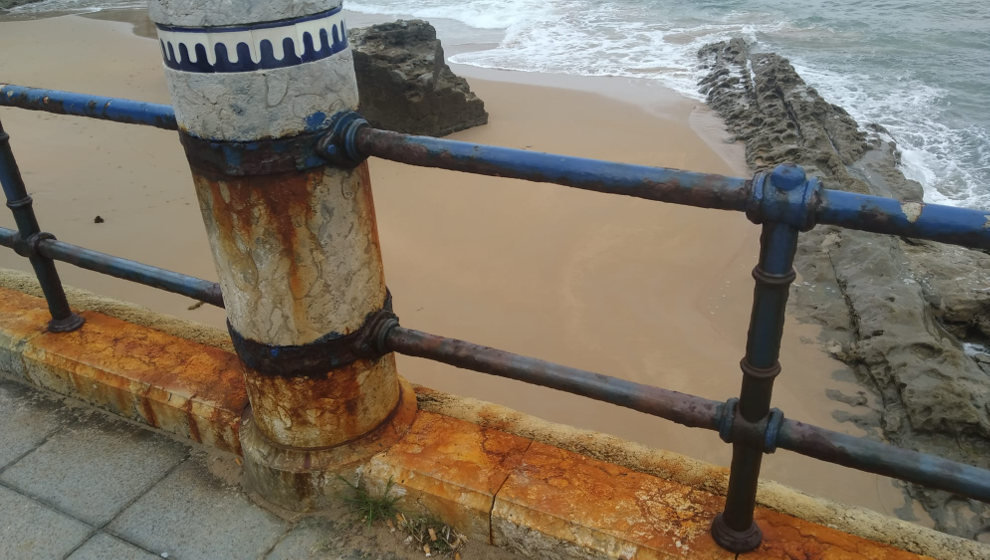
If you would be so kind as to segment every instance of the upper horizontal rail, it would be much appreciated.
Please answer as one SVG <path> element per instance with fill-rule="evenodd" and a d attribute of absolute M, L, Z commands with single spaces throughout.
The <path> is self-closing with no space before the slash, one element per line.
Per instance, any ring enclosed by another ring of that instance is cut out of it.
<path fill-rule="evenodd" d="M 750 198 L 749 180 L 740 178 L 561 155 L 404 134 L 367 127 L 358 129 L 355 140 L 359 153 L 410 164 L 487 175 L 553 183 L 592 191 L 624 195 L 653 200 L 716 209 L 745 211 Z"/>
<path fill-rule="evenodd" d="M 819 180 L 800 177 L 801 184 L 786 190 L 774 187 L 772 174 L 758 172 L 752 180 L 724 176 L 566 156 L 390 132 L 358 124 L 346 137 L 349 144 L 342 149 L 352 155 L 373 156 L 414 165 L 559 184 L 592 191 L 619 194 L 658 201 L 702 207 L 745 212 L 752 221 L 760 223 L 778 220 L 806 230 L 817 224 L 830 224 L 852 229 L 924 239 L 990 250 L 990 212 L 980 210 L 917 202 L 904 203 L 893 199 L 822 188 Z"/>
<path fill-rule="evenodd" d="M 131 124 L 143 124 L 176 131 L 178 128 L 172 107 L 168 105 L 117 98 L 75 93 L 58 90 L 33 88 L 7 84 L 0 84 L 0 105 L 69 115 L 82 116 Z"/>
<path fill-rule="evenodd" d="M 344 160 L 374 156 L 410 164 L 559 184 L 577 188 L 694 206 L 746 212 L 754 222 L 783 221 L 804 229 L 817 224 L 830 224 L 852 229 L 924 239 L 990 250 L 990 212 L 986 211 L 917 202 L 904 203 L 892 199 L 822 188 L 815 178 L 803 183 L 803 188 L 782 193 L 770 186 L 765 173 L 758 173 L 752 180 L 719 175 L 613 162 L 410 135 L 374 129 L 361 119 L 342 119 L 346 126 L 332 131 L 323 155 L 334 158 L 333 149 L 347 154 Z M 178 129 L 173 110 L 167 105 L 4 84 L 0 84 L 0 105 L 91 117 L 119 122 L 149 125 L 167 129 Z"/>

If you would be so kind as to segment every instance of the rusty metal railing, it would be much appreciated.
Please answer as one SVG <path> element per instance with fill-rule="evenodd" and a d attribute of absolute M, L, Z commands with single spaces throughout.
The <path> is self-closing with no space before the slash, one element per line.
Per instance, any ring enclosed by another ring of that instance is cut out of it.
<path fill-rule="evenodd" d="M 825 461 L 929 486 L 990 503 L 990 471 L 979 468 L 794 421 L 770 406 L 773 381 L 780 372 L 778 359 L 786 299 L 794 277 L 793 260 L 799 233 L 820 224 L 933 240 L 981 249 L 990 249 L 989 213 L 975 210 L 894 200 L 826 189 L 797 166 L 785 165 L 747 179 L 617 163 L 414 136 L 374 129 L 353 112 L 335 115 L 329 132 L 321 138 L 297 140 L 291 145 L 245 146 L 284 158 L 286 153 L 309 166 L 314 152 L 339 166 L 353 166 L 370 156 L 424 166 L 544 182 L 659 201 L 743 212 L 762 227 L 760 258 L 753 272 L 756 287 L 745 355 L 740 363 L 743 376 L 740 397 L 720 402 L 577 369 L 400 326 L 388 310 L 344 351 L 362 354 L 397 352 L 552 388 L 619 405 L 689 426 L 717 431 L 734 448 L 726 506 L 713 525 L 713 537 L 725 548 L 738 552 L 754 549 L 762 537 L 753 519 L 757 483 L 763 454 L 782 448 Z M 0 243 L 31 259 L 53 315 L 51 330 L 65 330 L 64 323 L 77 329 L 52 261 L 56 260 L 223 306 L 219 287 L 214 283 L 74 246 L 41 232 L 9 146 L 8 136 L 0 129 L 0 179 L 17 224 L 17 231 L 0 227 Z M 175 129 L 175 118 L 169 106 L 0 84 L 0 105 L 55 112 Z M 238 157 L 219 148 L 203 160 L 227 171 L 239 165 Z"/>

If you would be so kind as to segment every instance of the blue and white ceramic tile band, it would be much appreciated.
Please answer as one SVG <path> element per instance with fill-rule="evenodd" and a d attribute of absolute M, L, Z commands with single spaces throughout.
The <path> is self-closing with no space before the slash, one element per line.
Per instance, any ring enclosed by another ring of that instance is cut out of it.
<path fill-rule="evenodd" d="M 199 28 L 171 26 L 158 24 L 158 33 L 166 67 L 181 71 L 203 73 L 244 72 L 293 66 L 326 58 L 347 49 L 348 43 L 340 7 L 328 11 L 295 19 L 241 26 Z"/>

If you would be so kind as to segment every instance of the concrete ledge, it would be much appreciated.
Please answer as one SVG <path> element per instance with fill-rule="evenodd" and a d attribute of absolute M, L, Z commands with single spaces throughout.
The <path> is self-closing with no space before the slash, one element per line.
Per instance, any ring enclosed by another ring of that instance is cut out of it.
<path fill-rule="evenodd" d="M 373 492 L 381 495 L 390 481 L 398 485 L 397 489 L 404 494 L 403 505 L 405 509 L 438 516 L 472 540 L 491 543 L 491 515 L 496 495 L 512 472 L 517 469 L 532 440 L 429 412 L 420 411 L 405 438 L 385 452 L 373 458 L 363 470 L 363 479 Z"/>
<path fill-rule="evenodd" d="M 495 405 L 458 398 L 422 388 L 418 390 L 421 403 L 434 411 L 418 411 L 410 429 L 394 446 L 374 456 L 361 470 L 366 483 L 382 490 L 391 478 L 403 499 L 403 507 L 434 513 L 473 538 L 544 558 L 727 558 L 734 556 L 718 548 L 708 536 L 708 525 L 722 507 L 725 470 L 675 455 L 631 445 L 611 437 L 549 424 Z M 44 300 L 0 286 L 0 369 L 7 376 L 83 400 L 179 436 L 238 453 L 238 425 L 247 402 L 236 356 L 217 346 L 195 342 L 156 328 L 85 310 L 86 325 L 75 333 L 53 334 L 43 331 L 49 318 Z M 861 514 L 873 541 L 825 526 L 844 519 L 819 508 L 813 522 L 761 507 L 756 514 L 765 534 L 764 544 L 747 558 L 912 558 L 916 555 L 882 542 L 895 542 L 913 552 L 943 558 L 986 558 L 988 547 L 873 514 Z M 824 503 L 773 485 L 768 492 L 776 510 L 788 510 L 790 504 Z M 832 503 L 835 512 L 848 509 Z"/>
<path fill-rule="evenodd" d="M 436 514 L 472 539 L 479 539 L 537 558 L 602 558 L 649 559 L 696 558 L 731 559 L 737 556 L 720 548 L 710 537 L 708 527 L 725 502 L 721 496 L 531 440 L 422 410 L 408 435 L 393 448 L 374 458 L 363 471 L 365 483 L 380 494 L 391 480 L 402 497 L 402 508 Z M 764 530 L 764 541 L 757 550 L 740 557 L 789 559 L 796 558 L 894 559 L 920 558 L 915 554 L 762 508 L 758 509 L 757 518 Z"/>
<path fill-rule="evenodd" d="M 130 419 L 143 422 L 155 428 L 227 451 L 239 453 L 238 429 L 242 414 L 248 402 L 239 363 L 235 355 L 218 348 L 194 342 L 148 327 L 137 325 L 93 311 L 81 312 L 87 323 L 80 329 L 69 333 L 48 333 L 44 328 L 49 316 L 44 300 L 0 287 L 0 363 L 7 374 L 42 388 L 80 399 Z"/>

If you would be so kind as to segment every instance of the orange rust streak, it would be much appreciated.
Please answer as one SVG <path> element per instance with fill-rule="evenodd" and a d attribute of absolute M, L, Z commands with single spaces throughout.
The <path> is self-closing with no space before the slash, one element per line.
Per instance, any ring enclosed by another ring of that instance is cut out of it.
<path fill-rule="evenodd" d="M 92 311 L 82 312 L 86 320 L 84 327 L 71 333 L 44 334 L 34 339 L 24 352 L 34 381 L 53 390 L 72 393 L 78 397 L 131 418 L 142 419 L 151 425 L 232 451 L 237 451 L 236 425 L 247 402 L 239 361 L 233 354 L 220 349 L 199 344 L 149 328 L 130 323 Z"/>
<path fill-rule="evenodd" d="M 410 507 L 425 507 L 469 536 L 488 542 L 490 538 L 490 513 L 495 494 L 511 472 L 519 463 L 531 440 L 442 415 L 420 411 L 405 437 L 382 455 L 374 459 L 366 473 L 382 482 L 392 479 L 407 490 L 405 504 Z"/>
<path fill-rule="evenodd" d="M 51 317 L 44 299 L 32 296 L 10 289 L 0 288 L 0 333 L 13 340 L 24 340 L 46 332 L 47 325 Z"/>
<path fill-rule="evenodd" d="M 214 179 L 200 174 L 197 182 L 205 183 L 210 198 L 211 214 L 218 227 L 219 240 L 226 253 L 236 255 L 242 252 L 235 240 L 239 238 L 251 246 L 261 227 L 276 235 L 278 246 L 291 253 L 299 249 L 299 233 L 311 220 L 314 210 L 314 189 L 323 176 L 322 168 L 308 171 L 258 176 L 225 177 L 221 179 Z M 293 298 L 293 317 L 302 318 L 306 316 L 305 297 L 310 288 L 309 281 L 300 277 L 297 260 L 291 257 L 287 259 L 289 269 L 285 279 Z M 221 183 L 226 188 L 229 202 L 220 191 Z"/>
<path fill-rule="evenodd" d="M 317 377 L 297 377 L 291 378 L 263 375 L 249 370 L 244 374 L 256 423 L 263 434 L 273 442 L 284 446 L 300 448 L 319 448 L 328 447 L 352 440 L 373 429 L 393 410 L 399 397 L 398 380 L 392 375 L 391 356 L 385 356 L 378 360 L 360 360 Z M 377 385 L 380 380 L 390 386 L 384 387 Z M 385 375 L 383 381 L 381 375 L 383 366 Z M 380 398 L 388 402 L 377 402 Z"/>
<path fill-rule="evenodd" d="M 540 443 L 535 441 L 496 497 L 495 517 L 528 526 L 558 539 L 574 542 L 576 538 L 603 550 L 617 550 L 634 546 L 637 551 L 633 558 L 735 558 L 733 554 L 722 549 L 712 540 L 709 530 L 711 522 L 724 505 L 724 497 Z M 763 544 L 753 552 L 739 557 L 786 559 L 799 558 L 840 558 L 853 560 L 906 559 L 919 558 L 914 554 L 785 515 L 758 508 L 757 519 L 764 531 Z"/>

